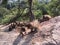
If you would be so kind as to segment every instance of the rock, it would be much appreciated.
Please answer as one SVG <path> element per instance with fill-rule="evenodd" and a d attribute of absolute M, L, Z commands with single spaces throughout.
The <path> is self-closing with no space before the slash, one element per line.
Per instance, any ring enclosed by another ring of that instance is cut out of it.
<path fill-rule="evenodd" d="M 38 39 L 39 40 L 40 39 L 40 41 L 39 41 L 40 44 L 39 45 L 60 45 L 60 20 L 59 20 L 60 16 L 51 19 L 51 20 L 42 23 L 42 28 L 41 28 L 41 31 L 38 32 L 37 34 L 35 34 L 35 37 L 33 37 L 32 41 L 34 41 L 34 43 L 36 43 Z M 32 44 L 32 42 L 30 44 Z M 37 40 L 36 40 L 37 37 Z M 42 39 L 43 38 L 43 39 Z M 42 41 L 41 40 L 42 40 Z"/>
<path fill-rule="evenodd" d="M 38 27 L 38 25 L 41 25 L 40 31 L 39 29 L 37 33 L 34 32 L 27 35 L 23 37 L 22 38 L 20 34 L 13 31 L 11 32 L 0 32 L 0 45 L 60 45 L 60 16 L 56 16 L 58 17 L 53 18 L 48 21 L 43 22 L 39 24 L 40 23 L 35 22 L 31 24 L 35 24 L 33 25 Z M 28 31 L 29 33 L 29 30 Z"/>

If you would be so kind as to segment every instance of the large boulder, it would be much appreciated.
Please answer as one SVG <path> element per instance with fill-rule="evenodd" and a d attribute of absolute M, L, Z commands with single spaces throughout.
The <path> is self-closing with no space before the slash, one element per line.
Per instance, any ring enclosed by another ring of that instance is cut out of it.
<path fill-rule="evenodd" d="M 38 33 L 36 33 L 32 39 L 32 41 L 30 41 L 29 45 L 60 45 L 60 16 L 53 18 L 48 21 L 46 21 L 42 23 L 41 24 L 42 28 L 41 29 Z"/>
<path fill-rule="evenodd" d="M 53 18 L 48 21 L 43 22 L 39 24 L 38 26 L 37 21 L 36 22 L 35 24 L 34 22 L 34 27 L 36 25 L 38 27 L 40 25 L 41 28 L 37 30 L 39 31 L 37 33 L 33 32 L 23 37 L 21 37 L 21 35 L 14 30 L 10 32 L 0 32 L 0 45 L 60 45 L 60 16 Z M 33 23 L 32 22 L 32 24 L 33 24 Z"/>

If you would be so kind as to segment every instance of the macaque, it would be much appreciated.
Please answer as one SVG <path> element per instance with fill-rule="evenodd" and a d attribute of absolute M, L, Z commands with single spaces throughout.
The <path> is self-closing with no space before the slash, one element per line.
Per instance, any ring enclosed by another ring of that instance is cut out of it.
<path fill-rule="evenodd" d="M 20 22 L 18 21 L 15 22 L 17 26 L 20 26 Z"/>
<path fill-rule="evenodd" d="M 33 26 L 29 23 L 27 23 L 24 25 L 28 28 L 31 28 Z"/>
<path fill-rule="evenodd" d="M 16 23 L 11 23 L 9 27 L 9 31 L 13 31 L 11 30 L 14 29 L 16 25 Z"/>
<path fill-rule="evenodd" d="M 9 31 L 13 31 L 11 30 L 15 28 L 17 32 L 18 32 L 23 36 L 24 36 L 32 32 L 38 31 L 37 30 L 37 26 L 38 28 L 39 23 L 38 23 L 35 21 L 34 21 L 30 23 L 29 21 L 29 23 L 23 22 L 19 22 L 18 21 L 11 23 L 11 25 L 9 27 Z"/>
<path fill-rule="evenodd" d="M 38 20 L 40 23 L 46 21 L 47 21 L 52 18 L 50 15 L 43 15 L 42 19 L 38 19 Z"/>
<path fill-rule="evenodd" d="M 39 21 L 37 20 L 35 20 L 29 23 L 34 27 L 39 27 L 40 25 Z"/>
<path fill-rule="evenodd" d="M 22 27 L 20 33 L 21 33 L 23 37 L 24 35 L 25 37 L 26 33 L 25 27 Z"/>
<path fill-rule="evenodd" d="M 20 32 L 21 37 L 22 36 L 26 35 L 25 28 L 26 27 L 16 27 L 16 30 L 19 34 Z"/>
<path fill-rule="evenodd" d="M 32 32 L 36 31 L 36 28 L 32 26 L 29 25 L 31 24 L 27 25 L 29 24 L 25 25 L 21 27 L 17 26 L 16 29 L 22 36 L 24 36 L 31 33 Z"/>
<path fill-rule="evenodd" d="M 43 20 L 46 21 L 52 18 L 50 15 L 43 15 Z"/>

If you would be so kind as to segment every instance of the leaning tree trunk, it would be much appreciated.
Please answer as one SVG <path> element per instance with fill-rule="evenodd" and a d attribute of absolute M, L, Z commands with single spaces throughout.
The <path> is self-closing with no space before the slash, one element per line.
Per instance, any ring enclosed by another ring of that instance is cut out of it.
<path fill-rule="evenodd" d="M 35 19 L 33 12 L 32 14 L 32 0 L 28 0 L 29 7 L 29 11 L 28 14 L 31 22 L 32 21 Z"/>

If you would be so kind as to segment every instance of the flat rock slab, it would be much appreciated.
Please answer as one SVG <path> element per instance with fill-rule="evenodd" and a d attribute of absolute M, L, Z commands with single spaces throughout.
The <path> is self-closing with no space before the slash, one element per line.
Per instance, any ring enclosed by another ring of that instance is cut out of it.
<path fill-rule="evenodd" d="M 23 37 L 18 33 L 13 31 L 9 32 L 0 32 L 0 45 L 28 45 L 28 44 L 34 35 L 33 33 L 30 34 Z"/>
<path fill-rule="evenodd" d="M 0 32 L 0 45 L 12 45 L 14 40 L 17 36 L 19 34 L 13 33 L 12 33 Z"/>

